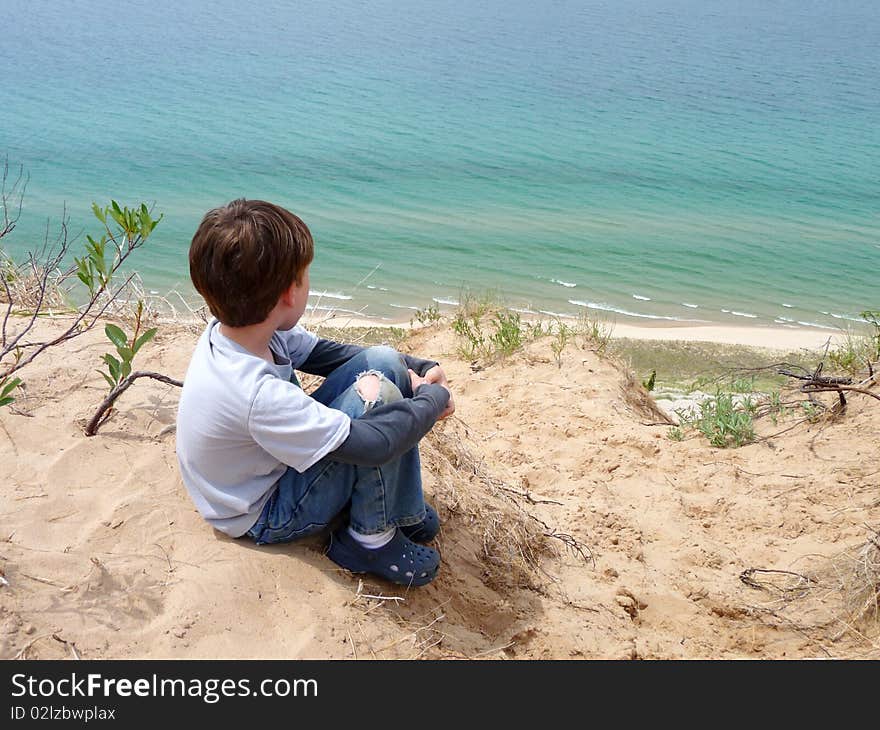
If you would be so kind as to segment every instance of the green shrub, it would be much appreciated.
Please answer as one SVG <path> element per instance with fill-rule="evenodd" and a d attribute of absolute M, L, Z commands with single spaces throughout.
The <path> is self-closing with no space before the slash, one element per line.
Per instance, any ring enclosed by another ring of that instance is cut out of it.
<path fill-rule="evenodd" d="M 755 407 L 750 397 L 737 406 L 733 394 L 718 391 L 714 397 L 702 403 L 695 424 L 698 430 L 708 439 L 711 445 L 720 448 L 738 447 L 754 441 L 755 435 L 753 416 Z"/>
<path fill-rule="evenodd" d="M 410 324 L 417 322 L 423 326 L 427 326 L 436 323 L 442 318 L 437 304 L 434 303 L 425 308 L 417 310 L 416 312 L 410 320 Z"/>
<path fill-rule="evenodd" d="M 494 330 L 489 339 L 496 354 L 509 355 L 523 346 L 523 332 L 520 314 L 509 310 L 503 310 L 495 313 L 492 322 Z"/>

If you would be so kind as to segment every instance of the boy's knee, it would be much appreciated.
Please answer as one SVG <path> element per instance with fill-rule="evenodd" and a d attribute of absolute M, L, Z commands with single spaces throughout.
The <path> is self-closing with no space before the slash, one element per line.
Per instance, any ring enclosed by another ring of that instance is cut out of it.
<path fill-rule="evenodd" d="M 376 404 L 389 403 L 402 399 L 402 395 L 398 387 L 381 372 L 376 370 L 369 370 L 360 374 L 356 379 L 355 386 L 357 393 L 364 402 L 365 411 Z"/>
<path fill-rule="evenodd" d="M 378 399 L 379 395 L 381 382 L 379 376 L 370 372 L 366 372 L 358 376 L 356 383 L 356 389 L 361 398 L 367 403 L 374 402 Z"/>
<path fill-rule="evenodd" d="M 368 368 L 382 373 L 394 383 L 398 385 L 409 380 L 408 370 L 401 354 L 390 346 L 370 346 L 366 351 Z"/>

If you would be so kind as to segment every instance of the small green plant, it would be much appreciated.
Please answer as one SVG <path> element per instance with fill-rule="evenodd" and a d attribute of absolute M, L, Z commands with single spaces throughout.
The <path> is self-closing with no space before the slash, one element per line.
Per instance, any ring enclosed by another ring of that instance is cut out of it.
<path fill-rule="evenodd" d="M 769 415 L 774 426 L 778 424 L 779 417 L 785 413 L 786 409 L 781 400 L 781 392 L 777 390 L 769 393 L 766 404 L 766 414 Z"/>
<path fill-rule="evenodd" d="M 804 401 L 801 405 L 805 418 L 811 423 L 816 423 L 820 418 L 822 410 L 818 405 L 812 402 Z"/>
<path fill-rule="evenodd" d="M 494 333 L 489 337 L 495 351 L 504 355 L 509 355 L 521 347 L 523 343 L 523 332 L 520 314 L 509 310 L 502 310 L 494 314 L 493 321 Z"/>
<path fill-rule="evenodd" d="M 681 427 L 676 426 L 669 429 L 667 436 L 670 440 L 679 442 L 684 440 L 684 433 Z"/>
<path fill-rule="evenodd" d="M 102 208 L 95 203 L 92 204 L 93 215 L 104 225 L 105 232 L 99 240 L 87 234 L 86 255 L 82 258 L 74 257 L 77 277 L 87 287 L 92 298 L 107 289 L 114 273 L 119 267 L 122 261 L 134 245 L 138 246 L 149 237 L 162 218 L 153 219 L 146 205 L 142 203 L 139 208 L 122 207 L 113 199 L 110 205 Z M 108 259 L 107 243 L 112 243 L 112 258 Z M 108 216 L 116 225 L 114 231 L 108 223 Z"/>
<path fill-rule="evenodd" d="M 11 394 L 22 382 L 20 378 L 13 378 L 5 377 L 0 380 L 0 407 L 13 403 L 15 399 Z"/>
<path fill-rule="evenodd" d="M 828 359 L 833 366 L 839 370 L 845 372 L 854 377 L 865 366 L 866 362 L 872 360 L 875 353 L 875 342 L 870 338 L 856 333 L 849 328 L 844 334 L 842 340 L 833 349 L 828 352 Z"/>
<path fill-rule="evenodd" d="M 452 322 L 453 331 L 460 337 L 460 343 L 458 349 L 460 355 L 466 359 L 472 360 L 480 355 L 485 351 L 486 343 L 486 338 L 481 329 L 479 316 L 469 315 L 463 310 L 458 310 Z"/>
<path fill-rule="evenodd" d="M 464 313 L 464 315 L 472 319 L 480 320 L 491 312 L 496 310 L 502 307 L 502 300 L 501 296 L 498 292 L 489 290 L 483 292 L 479 294 L 468 290 L 462 290 L 459 295 L 459 299 L 458 312 Z"/>
<path fill-rule="evenodd" d="M 653 391 L 655 386 L 656 380 L 656 370 L 653 368 L 648 378 L 642 382 L 643 387 L 649 392 Z"/>
<path fill-rule="evenodd" d="M 699 431 L 709 440 L 710 444 L 718 448 L 738 447 L 751 442 L 755 437 L 753 414 L 756 405 L 748 398 L 743 404 L 737 405 L 733 395 L 717 391 L 715 397 L 707 400 L 701 404 L 699 415 L 696 419 L 695 424 Z"/>
<path fill-rule="evenodd" d="M 551 344 L 551 350 L 558 367 L 562 367 L 562 362 L 561 357 L 562 353 L 575 333 L 575 329 L 558 319 L 553 323 L 552 332 L 554 338 Z"/>
<path fill-rule="evenodd" d="M 425 308 L 417 310 L 410 321 L 411 326 L 414 322 L 418 322 L 420 325 L 427 326 L 436 323 L 442 318 L 437 304 L 434 303 Z"/>
<path fill-rule="evenodd" d="M 118 326 L 111 324 L 105 325 L 105 333 L 110 342 L 115 346 L 119 359 L 108 353 L 104 354 L 102 358 L 107 367 L 107 372 L 98 370 L 110 387 L 111 391 L 130 375 L 132 371 L 131 363 L 134 357 L 143 345 L 155 336 L 158 328 L 152 328 L 140 334 L 140 330 L 143 311 L 143 301 L 139 300 L 137 305 L 135 331 L 129 340 L 124 331 Z"/>
<path fill-rule="evenodd" d="M 613 327 L 600 320 L 590 317 L 588 313 L 582 312 L 578 317 L 576 329 L 583 339 L 583 345 L 585 348 L 590 347 L 600 354 L 606 351 L 610 342 L 613 331 Z"/>
<path fill-rule="evenodd" d="M 529 341 L 533 341 L 543 337 L 555 334 L 555 330 L 552 323 L 545 324 L 539 320 L 523 322 L 523 326 L 524 338 Z"/>
<path fill-rule="evenodd" d="M 860 317 L 873 328 L 873 332 L 868 336 L 872 343 L 873 349 L 871 360 L 880 360 L 880 311 L 874 310 L 865 310 L 860 313 Z"/>
<path fill-rule="evenodd" d="M 748 378 L 736 378 L 731 384 L 731 390 L 736 393 L 752 393 L 754 390 L 754 377 Z"/>

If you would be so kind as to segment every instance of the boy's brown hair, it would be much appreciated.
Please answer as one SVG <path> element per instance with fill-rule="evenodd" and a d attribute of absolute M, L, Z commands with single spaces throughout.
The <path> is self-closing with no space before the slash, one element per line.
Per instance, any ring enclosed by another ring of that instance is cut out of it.
<path fill-rule="evenodd" d="M 265 201 L 239 199 L 207 212 L 193 237 L 189 252 L 190 275 L 195 288 L 204 298 L 212 314 L 224 324 L 234 328 L 263 322 L 277 303 L 282 292 L 293 284 L 301 282 L 303 273 L 314 257 L 314 245 L 310 230 L 300 218 L 284 208 Z"/>

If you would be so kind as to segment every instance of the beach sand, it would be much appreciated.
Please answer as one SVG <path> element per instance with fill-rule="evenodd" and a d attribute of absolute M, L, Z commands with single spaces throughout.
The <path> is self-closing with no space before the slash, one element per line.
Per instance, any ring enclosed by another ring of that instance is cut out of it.
<path fill-rule="evenodd" d="M 876 624 L 852 622 L 844 604 L 850 593 L 837 589 L 864 550 L 880 515 L 876 476 L 880 469 L 880 408 L 873 398 L 852 395 L 847 412 L 834 422 L 761 424 L 766 440 L 735 450 L 713 450 L 700 435 L 673 442 L 645 392 L 613 364 L 588 348 L 567 347 L 558 366 L 545 338 L 503 361 L 475 366 L 456 357 L 454 335 L 446 324 L 412 331 L 400 348 L 443 361 L 456 397 L 457 413 L 424 439 L 422 451 L 426 497 L 437 507 L 444 525 L 437 544 L 444 557 L 439 578 L 426 588 L 407 590 L 340 570 L 322 554 L 323 540 L 262 548 L 215 533 L 196 512 L 181 482 L 176 463 L 174 425 L 179 389 L 142 379 L 124 394 L 97 436 L 86 439 L 82 430 L 107 390 L 96 369 L 108 345 L 100 328 L 50 350 L 23 373 L 27 386 L 12 409 L 0 409 L 0 455 L 5 469 L 0 501 L 0 657 L 82 658 L 715 658 L 878 657 Z M 200 328 L 166 324 L 138 356 L 137 366 L 182 379 Z M 42 332 L 58 331 L 58 322 L 40 322 Z M 796 346 L 817 345 L 805 336 Z"/>

